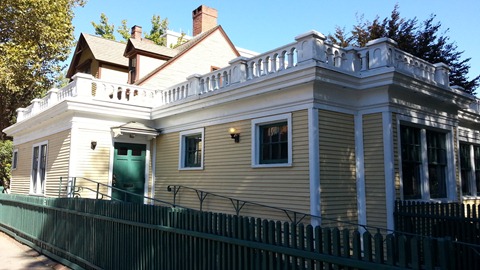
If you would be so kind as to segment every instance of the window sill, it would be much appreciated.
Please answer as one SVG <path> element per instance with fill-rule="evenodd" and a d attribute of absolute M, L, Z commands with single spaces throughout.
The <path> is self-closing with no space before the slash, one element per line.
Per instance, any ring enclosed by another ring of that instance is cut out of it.
<path fill-rule="evenodd" d="M 45 197 L 45 194 L 34 193 L 30 193 L 27 195 L 32 196 L 41 197 Z"/>
<path fill-rule="evenodd" d="M 402 199 L 402 201 L 419 202 L 425 202 L 442 203 L 447 203 L 456 202 L 456 201 L 446 198 L 436 198 L 432 199 Z"/>
<path fill-rule="evenodd" d="M 480 197 L 478 194 L 477 196 L 471 195 L 463 195 L 462 198 L 468 200 L 479 200 L 480 198 Z"/>
<path fill-rule="evenodd" d="M 178 168 L 179 171 L 199 171 L 203 170 L 203 167 L 181 167 L 183 168 Z"/>
<path fill-rule="evenodd" d="M 252 164 L 251 167 L 254 168 L 271 168 L 288 167 L 292 167 L 294 166 L 290 163 L 278 163 L 276 164 Z"/>

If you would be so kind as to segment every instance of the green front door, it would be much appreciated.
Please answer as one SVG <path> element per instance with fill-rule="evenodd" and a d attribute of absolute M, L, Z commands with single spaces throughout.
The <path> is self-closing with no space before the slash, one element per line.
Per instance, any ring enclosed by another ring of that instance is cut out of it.
<path fill-rule="evenodd" d="M 112 197 L 119 200 L 130 202 L 143 203 L 143 199 L 145 183 L 145 169 L 146 145 L 141 144 L 119 143 L 114 143 L 114 150 L 113 173 L 112 186 L 117 189 L 112 189 Z M 125 191 L 137 194 L 142 196 L 136 196 L 122 191 Z"/>

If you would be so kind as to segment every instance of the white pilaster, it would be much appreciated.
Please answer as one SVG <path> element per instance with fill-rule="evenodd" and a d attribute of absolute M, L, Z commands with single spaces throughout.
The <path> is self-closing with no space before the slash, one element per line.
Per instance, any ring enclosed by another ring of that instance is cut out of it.
<path fill-rule="evenodd" d="M 365 178 L 364 165 L 364 156 L 363 133 L 363 114 L 358 114 L 354 116 L 355 134 L 355 139 L 356 173 L 357 202 L 357 207 L 358 223 L 361 225 L 367 225 L 366 206 Z M 365 231 L 364 227 L 360 226 L 359 227 L 360 234 Z"/>
<path fill-rule="evenodd" d="M 391 112 L 387 111 L 382 113 L 383 130 L 384 154 L 384 162 L 385 184 L 386 207 L 387 219 L 387 230 L 394 230 L 394 217 L 393 217 L 395 198 L 395 182 L 394 159 L 394 153 L 393 132 L 392 130 L 393 126 Z"/>
<path fill-rule="evenodd" d="M 314 108 L 308 108 L 308 122 L 309 130 L 308 128 L 309 140 L 309 166 L 310 188 L 310 214 L 316 216 L 321 216 L 321 203 L 319 163 L 319 138 L 318 113 L 318 109 Z M 316 226 L 321 225 L 321 220 L 315 219 L 312 218 L 312 226 Z"/>

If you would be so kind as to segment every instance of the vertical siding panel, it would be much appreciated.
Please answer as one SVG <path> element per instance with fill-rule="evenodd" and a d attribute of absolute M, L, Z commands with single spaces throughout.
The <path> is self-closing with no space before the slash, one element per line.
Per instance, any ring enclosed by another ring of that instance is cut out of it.
<path fill-rule="evenodd" d="M 386 228 L 386 215 L 385 179 L 383 146 L 384 148 L 383 136 L 382 113 L 375 113 L 373 114 L 368 114 L 363 116 L 364 148 L 365 179 L 367 224 L 371 226 L 376 226 Z"/>
<path fill-rule="evenodd" d="M 333 225 L 340 226 L 344 226 L 347 224 L 337 223 L 332 223 L 326 218 L 340 221 L 358 223 L 357 208 L 356 173 L 354 115 L 324 110 L 319 110 L 319 146 L 320 159 L 319 164 L 320 168 L 321 210 L 323 219 L 322 224 L 329 226 Z"/>
<path fill-rule="evenodd" d="M 183 185 L 235 198 L 308 213 L 310 208 L 308 142 L 308 110 L 292 112 L 293 167 L 267 168 L 251 168 L 251 119 L 224 124 L 213 125 L 205 127 L 204 136 L 204 170 L 178 170 L 179 148 L 179 132 L 162 134 L 157 137 L 157 152 L 155 194 L 158 199 L 171 201 L 173 197 L 172 193 L 167 192 L 167 185 Z M 275 212 L 269 209 L 255 207 L 246 205 L 242 210 L 240 214 L 286 220 L 286 216 L 280 212 Z M 235 213 L 230 201 L 212 197 L 206 199 L 203 206 L 204 210 Z M 177 203 L 198 209 L 199 203 L 197 196 L 194 192 L 183 190 L 178 193 Z M 235 127 L 240 133 L 240 143 L 235 143 L 228 133 L 229 127 Z"/>

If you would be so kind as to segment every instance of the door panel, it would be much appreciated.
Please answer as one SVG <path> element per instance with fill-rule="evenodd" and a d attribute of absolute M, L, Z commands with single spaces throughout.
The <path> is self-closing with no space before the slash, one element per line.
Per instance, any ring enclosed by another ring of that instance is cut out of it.
<path fill-rule="evenodd" d="M 130 202 L 143 203 L 143 199 L 145 183 L 145 171 L 146 149 L 146 145 L 140 144 L 116 143 L 114 145 L 114 154 L 113 173 L 112 186 L 121 190 L 112 189 L 112 197 L 124 201 Z M 142 196 L 131 195 L 121 191 L 122 190 L 140 195 Z"/>

